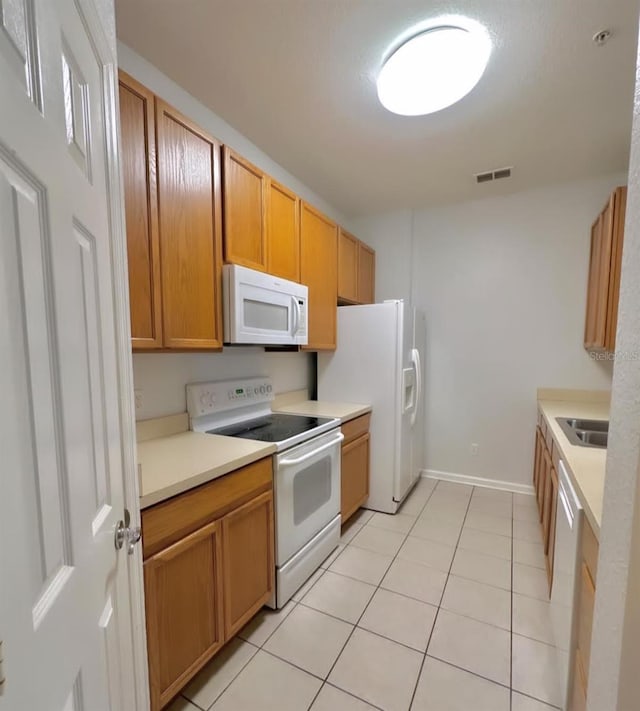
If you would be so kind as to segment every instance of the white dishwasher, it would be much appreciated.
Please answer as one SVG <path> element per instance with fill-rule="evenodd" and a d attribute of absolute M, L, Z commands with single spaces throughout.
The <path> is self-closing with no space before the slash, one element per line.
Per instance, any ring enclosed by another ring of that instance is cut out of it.
<path fill-rule="evenodd" d="M 560 459 L 558 470 L 558 489 L 555 550 L 554 555 L 553 581 L 551 595 L 551 615 L 555 642 L 558 654 L 559 676 L 562 702 L 562 709 L 568 709 L 573 680 L 574 661 L 573 656 L 577 634 L 575 613 L 579 578 L 581 533 L 583 520 L 583 509 L 568 476 L 564 462 Z"/>

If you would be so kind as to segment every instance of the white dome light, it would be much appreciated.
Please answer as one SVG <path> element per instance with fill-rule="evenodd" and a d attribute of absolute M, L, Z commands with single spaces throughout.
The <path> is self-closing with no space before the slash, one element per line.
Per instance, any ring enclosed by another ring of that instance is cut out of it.
<path fill-rule="evenodd" d="M 485 30 L 480 25 L 467 29 L 457 26 L 439 25 L 428 29 L 414 36 L 401 45 L 384 63 L 377 80 L 378 97 L 383 106 L 393 113 L 409 116 L 425 115 L 441 110 L 459 101 L 475 87 L 484 73 L 491 50 L 491 42 Z"/>

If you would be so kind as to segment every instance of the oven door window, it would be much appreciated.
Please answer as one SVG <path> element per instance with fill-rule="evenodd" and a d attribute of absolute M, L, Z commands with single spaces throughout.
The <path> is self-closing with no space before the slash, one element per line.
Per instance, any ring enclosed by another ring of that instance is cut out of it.
<path fill-rule="evenodd" d="M 295 474 L 293 481 L 293 519 L 296 526 L 304 521 L 330 501 L 332 493 L 332 462 L 331 457 L 325 457 L 320 460 L 311 464 Z"/>

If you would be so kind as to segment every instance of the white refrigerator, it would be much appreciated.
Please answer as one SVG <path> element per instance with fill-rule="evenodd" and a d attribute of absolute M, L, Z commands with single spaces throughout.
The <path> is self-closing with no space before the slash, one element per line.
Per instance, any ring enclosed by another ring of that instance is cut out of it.
<path fill-rule="evenodd" d="M 424 356 L 426 340 L 426 329 L 424 315 L 401 300 L 395 300 L 376 304 L 338 308 L 338 346 L 334 353 L 318 353 L 318 399 L 371 404 L 370 493 L 366 508 L 394 514 L 419 477 L 424 464 Z"/>

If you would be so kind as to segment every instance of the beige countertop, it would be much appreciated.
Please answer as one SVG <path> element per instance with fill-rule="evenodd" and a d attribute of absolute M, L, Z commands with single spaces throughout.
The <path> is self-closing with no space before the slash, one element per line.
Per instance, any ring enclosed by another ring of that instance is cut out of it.
<path fill-rule="evenodd" d="M 138 423 L 138 442 L 137 449 L 140 483 L 140 505 L 143 509 L 219 477 L 274 453 L 276 449 L 274 444 L 188 431 L 188 419 L 186 414 Z"/>
<path fill-rule="evenodd" d="M 559 391 L 541 390 L 538 394 L 538 407 L 546 422 L 560 453 L 578 496 L 583 504 L 586 516 L 594 531 L 595 535 L 599 537 L 602 515 L 607 450 L 580 446 L 571 443 L 557 422 L 555 417 L 568 417 L 584 419 L 609 419 L 609 394 L 597 390 L 587 394 L 576 390 L 573 398 L 571 391 Z"/>
<path fill-rule="evenodd" d="M 290 404 L 273 406 L 274 411 L 283 413 L 305 415 L 315 417 L 319 417 L 338 418 L 343 423 L 372 411 L 371 406 L 362 404 L 319 401 L 304 400 Z"/>

